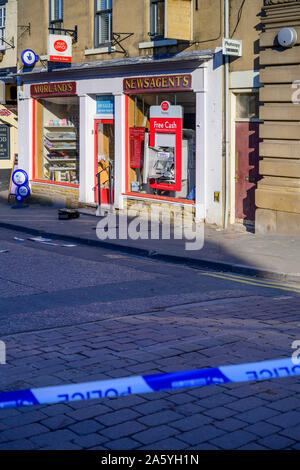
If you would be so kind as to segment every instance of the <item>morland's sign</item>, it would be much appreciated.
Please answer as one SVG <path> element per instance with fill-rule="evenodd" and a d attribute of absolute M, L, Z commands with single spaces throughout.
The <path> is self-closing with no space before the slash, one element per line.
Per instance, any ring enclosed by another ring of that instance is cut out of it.
<path fill-rule="evenodd" d="M 55 82 L 53 83 L 49 83 L 35 84 L 31 85 L 31 97 L 38 98 L 54 96 L 72 96 L 76 95 L 76 82 Z"/>
<path fill-rule="evenodd" d="M 180 74 L 176 75 L 151 76 L 132 78 L 127 78 L 123 80 L 123 89 L 125 93 L 146 93 L 160 91 L 168 91 L 172 92 L 180 91 L 191 90 L 192 86 L 192 76 L 189 74 Z"/>

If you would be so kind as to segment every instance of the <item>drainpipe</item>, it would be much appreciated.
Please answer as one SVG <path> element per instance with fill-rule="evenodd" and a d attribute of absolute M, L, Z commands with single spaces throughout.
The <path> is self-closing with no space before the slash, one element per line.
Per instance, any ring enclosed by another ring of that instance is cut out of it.
<path fill-rule="evenodd" d="M 224 221 L 224 229 L 226 229 L 228 225 L 229 203 L 229 188 L 230 184 L 229 177 L 229 56 L 225 54 L 224 58 L 225 62 L 225 198 Z M 224 0 L 225 31 L 225 38 L 229 40 L 229 0 Z"/>

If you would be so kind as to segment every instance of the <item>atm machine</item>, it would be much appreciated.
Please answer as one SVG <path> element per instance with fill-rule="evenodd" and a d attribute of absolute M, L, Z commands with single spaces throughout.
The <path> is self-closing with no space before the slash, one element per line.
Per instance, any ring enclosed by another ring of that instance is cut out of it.
<path fill-rule="evenodd" d="M 148 188 L 148 192 L 155 194 L 160 190 L 167 191 L 169 197 L 186 198 L 189 191 L 189 187 L 194 184 L 195 163 L 194 158 L 194 130 L 183 130 L 183 108 L 180 106 L 171 106 L 170 103 L 165 101 L 159 106 L 151 106 L 150 111 L 150 134 L 146 133 L 145 140 L 144 166 L 143 177 L 143 185 Z"/>

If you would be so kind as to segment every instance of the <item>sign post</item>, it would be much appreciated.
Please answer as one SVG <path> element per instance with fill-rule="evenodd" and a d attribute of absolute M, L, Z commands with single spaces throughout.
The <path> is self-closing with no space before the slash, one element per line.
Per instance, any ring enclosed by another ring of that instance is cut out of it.
<path fill-rule="evenodd" d="M 239 57 L 243 56 L 242 55 L 242 40 L 239 40 L 227 38 L 223 38 L 222 44 L 223 50 L 223 55 Z"/>

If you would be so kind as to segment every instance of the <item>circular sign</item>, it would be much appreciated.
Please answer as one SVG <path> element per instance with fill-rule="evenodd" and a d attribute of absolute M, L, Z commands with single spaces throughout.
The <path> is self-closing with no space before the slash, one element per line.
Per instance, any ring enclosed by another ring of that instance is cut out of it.
<path fill-rule="evenodd" d="M 57 40 L 56 42 L 55 40 L 54 46 L 55 50 L 59 52 L 64 52 L 68 49 L 68 45 L 66 41 L 62 40 Z"/>
<path fill-rule="evenodd" d="M 22 197 L 23 198 L 28 197 L 30 194 L 30 189 L 28 185 L 22 185 L 17 188 L 17 195 Z"/>
<path fill-rule="evenodd" d="M 27 173 L 23 170 L 21 169 L 19 169 L 15 171 L 12 176 L 12 182 L 17 186 L 22 186 L 27 184 L 28 182 L 28 177 Z"/>
<path fill-rule="evenodd" d="M 22 196 L 17 194 L 16 196 L 16 200 L 19 202 L 22 202 L 23 201 L 23 197 Z"/>
<path fill-rule="evenodd" d="M 34 65 L 38 58 L 33 50 L 29 49 L 27 49 L 22 52 L 21 59 L 25 66 L 30 66 Z"/>
<path fill-rule="evenodd" d="M 167 101 L 165 101 L 161 103 L 161 107 L 162 111 L 166 111 L 165 112 L 169 110 L 170 106 L 170 103 Z"/>

